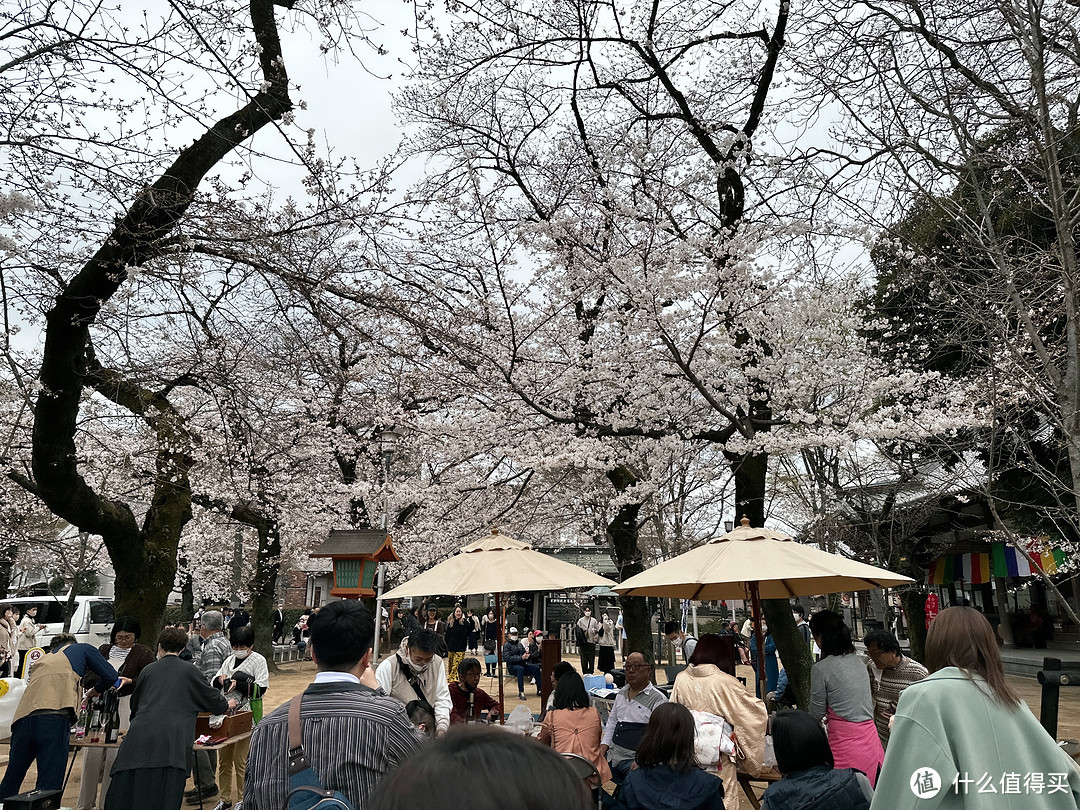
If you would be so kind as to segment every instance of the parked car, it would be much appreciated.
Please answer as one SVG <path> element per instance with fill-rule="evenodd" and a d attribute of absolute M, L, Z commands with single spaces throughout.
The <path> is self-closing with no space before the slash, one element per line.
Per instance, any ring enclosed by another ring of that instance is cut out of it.
<path fill-rule="evenodd" d="M 96 647 L 109 642 L 114 618 L 112 599 L 98 596 L 76 596 L 70 631 L 79 641 L 92 644 Z M 21 597 L 3 600 L 24 615 L 28 607 L 36 606 L 38 610 L 36 622 L 47 626 L 38 632 L 35 638 L 39 646 L 47 650 L 52 637 L 62 632 L 64 624 L 64 613 L 67 603 L 67 596 L 37 596 L 33 597 Z"/>

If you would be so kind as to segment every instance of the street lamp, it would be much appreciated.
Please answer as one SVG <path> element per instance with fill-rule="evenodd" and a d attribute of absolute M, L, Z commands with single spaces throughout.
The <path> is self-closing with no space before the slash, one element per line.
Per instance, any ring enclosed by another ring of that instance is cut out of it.
<path fill-rule="evenodd" d="M 380 431 L 379 442 L 383 465 L 383 476 L 384 490 L 382 524 L 382 528 L 385 534 L 389 535 L 389 484 L 391 464 L 401 436 L 392 426 Z M 380 562 L 377 571 L 377 592 L 375 610 L 375 634 L 373 644 L 372 657 L 373 665 L 378 662 L 381 636 L 382 618 L 382 603 L 384 587 L 385 563 Z"/>

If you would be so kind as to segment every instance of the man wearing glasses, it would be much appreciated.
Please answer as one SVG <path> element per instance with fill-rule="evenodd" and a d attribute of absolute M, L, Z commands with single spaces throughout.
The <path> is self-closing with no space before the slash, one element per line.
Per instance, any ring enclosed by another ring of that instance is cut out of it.
<path fill-rule="evenodd" d="M 864 640 L 868 655 L 881 675 L 871 672 L 871 684 L 874 703 L 874 720 L 883 748 L 887 746 L 890 734 L 889 721 L 895 711 L 900 696 L 907 687 L 927 676 L 928 671 L 922 664 L 902 654 L 900 644 L 892 634 L 884 630 L 874 630 L 867 634 Z"/>
<path fill-rule="evenodd" d="M 603 732 L 600 749 L 601 754 L 607 756 L 611 766 L 613 781 L 621 785 L 633 765 L 636 751 L 652 713 L 656 707 L 666 702 L 668 698 L 651 683 L 651 668 L 641 652 L 633 652 L 627 657 L 625 665 L 626 684 L 618 693 Z"/>

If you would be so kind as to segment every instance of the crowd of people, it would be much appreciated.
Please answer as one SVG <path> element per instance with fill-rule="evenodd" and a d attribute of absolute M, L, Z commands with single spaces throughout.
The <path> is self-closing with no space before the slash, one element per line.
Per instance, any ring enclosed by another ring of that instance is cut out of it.
<path fill-rule="evenodd" d="M 642 651 L 625 655 L 625 680 L 603 721 L 580 673 L 567 661 L 554 667 L 551 699 L 531 740 L 476 727 L 499 722 L 504 707 L 479 686 L 484 666 L 473 654 L 490 625 L 457 608 L 444 621 L 437 614 L 411 624 L 401 646 L 375 667 L 371 650 L 376 626 L 373 615 L 358 601 L 339 601 L 305 615 L 306 648 L 317 669 L 311 686 L 258 722 L 252 735 L 215 752 L 192 748 L 197 714 L 243 711 L 270 686 L 267 663 L 254 649 L 254 632 L 247 621 L 227 628 L 222 611 L 203 611 L 194 641 L 185 627 L 168 627 L 157 637 L 156 650 L 139 643 L 141 627 L 130 617 L 116 620 L 110 642 L 99 649 L 61 633 L 33 670 L 12 725 L 11 756 L 0 787 L 0 801 L 18 793 L 30 764 L 37 762 L 39 789 L 58 789 L 63 781 L 70 729 L 83 698 L 115 690 L 125 731 L 120 749 L 86 749 L 78 808 L 180 808 L 189 776 L 196 778 L 189 805 L 215 799 L 214 810 L 281 810 L 295 789 L 336 793 L 357 808 L 403 809 L 459 785 L 484 809 L 612 807 L 616 810 L 739 810 L 739 770 L 756 777 L 767 771 L 767 735 L 771 735 L 777 773 L 762 797 L 766 810 L 849 810 L 984 806 L 986 775 L 1002 780 L 995 793 L 1005 794 L 1007 774 L 1028 775 L 1021 798 L 995 807 L 1076 808 L 1080 799 L 1080 772 L 1008 685 L 992 629 L 983 615 L 968 607 L 949 608 L 935 617 L 926 637 L 926 667 L 910 659 L 887 630 L 868 633 L 864 660 L 839 614 L 822 610 L 810 618 L 804 640 L 816 650 L 807 705 L 774 711 L 734 676 L 745 648 L 731 633 L 693 636 L 665 627 L 689 660 L 666 692 L 654 683 L 653 666 Z M 504 655 L 523 689 L 525 676 L 540 682 L 541 669 L 530 660 L 538 641 L 509 628 Z M 723 718 L 727 741 L 704 762 L 696 742 L 702 717 Z M 484 794 L 483 784 L 521 778 L 544 787 L 512 800 Z M 587 615 L 583 633 L 614 634 L 615 624 Z M 585 763 L 585 772 L 571 770 L 570 761 Z"/>
<path fill-rule="evenodd" d="M 26 654 L 37 645 L 36 635 L 44 626 L 36 621 L 38 609 L 35 605 L 27 608 L 25 615 L 21 616 L 17 608 L 5 602 L 0 602 L 0 677 L 17 677 L 21 673 Z"/>

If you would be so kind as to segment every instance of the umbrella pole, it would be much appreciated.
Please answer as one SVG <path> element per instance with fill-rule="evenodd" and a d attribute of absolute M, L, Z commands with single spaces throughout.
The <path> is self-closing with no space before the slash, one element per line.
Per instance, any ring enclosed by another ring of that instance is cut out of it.
<path fill-rule="evenodd" d="M 753 620 L 753 626 L 756 642 L 756 662 L 758 677 L 758 697 L 763 700 L 766 686 L 766 679 L 764 657 L 764 641 L 761 629 L 761 607 L 759 595 L 759 583 L 755 581 L 749 583 Z"/>
<path fill-rule="evenodd" d="M 504 683 L 502 654 L 503 638 L 503 630 L 505 623 L 505 604 L 503 604 L 501 597 L 501 593 L 495 593 L 496 605 L 496 612 L 500 619 L 497 636 L 498 691 L 500 708 L 500 725 L 505 725 Z"/>

